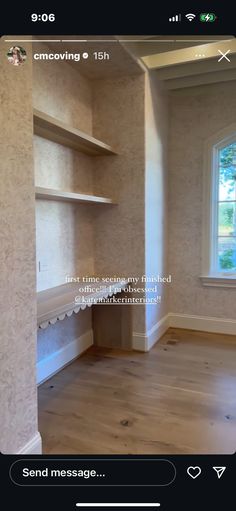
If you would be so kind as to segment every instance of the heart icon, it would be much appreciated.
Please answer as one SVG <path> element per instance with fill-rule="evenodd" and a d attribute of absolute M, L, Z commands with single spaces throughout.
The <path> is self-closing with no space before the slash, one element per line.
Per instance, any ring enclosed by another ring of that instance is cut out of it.
<path fill-rule="evenodd" d="M 201 468 L 198 466 L 190 466 L 189 468 L 188 466 L 187 472 L 190 477 L 194 479 L 196 479 L 201 473 Z"/>

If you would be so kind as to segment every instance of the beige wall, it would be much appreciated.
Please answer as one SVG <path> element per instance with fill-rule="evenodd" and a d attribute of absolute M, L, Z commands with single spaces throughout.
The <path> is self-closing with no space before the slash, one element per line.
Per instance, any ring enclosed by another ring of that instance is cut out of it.
<path fill-rule="evenodd" d="M 9 45 L 1 40 L 1 62 L 0 85 L 1 101 L 0 118 L 1 166 L 0 197 L 1 219 L 0 252 L 1 282 L 0 305 L 1 314 L 0 375 L 1 410 L 0 417 L 0 450 L 4 453 L 18 453 L 37 433 L 36 356 L 36 294 L 35 255 L 34 189 L 32 130 L 32 78 L 31 49 L 29 44 L 24 45 L 28 55 L 27 62 L 20 67 L 14 67 L 7 62 L 6 55 Z"/>
<path fill-rule="evenodd" d="M 89 81 L 70 64 L 66 62 L 53 60 L 33 60 L 33 77 L 34 81 L 33 94 L 33 101 L 34 107 L 46 112 L 71 125 L 88 133 L 92 133 L 91 87 L 89 85 Z M 34 48 L 35 52 L 50 52 L 46 44 L 40 44 L 34 43 Z"/>
<path fill-rule="evenodd" d="M 145 274 L 149 277 L 164 276 L 168 275 L 167 257 L 168 213 L 168 208 L 167 204 L 168 198 L 167 192 L 168 182 L 167 154 L 168 134 L 168 101 L 167 94 L 162 83 L 157 80 L 155 74 L 146 74 L 145 99 L 145 158 L 146 162 L 145 175 Z M 158 293 L 161 297 L 161 303 L 156 305 L 147 305 L 146 310 L 146 331 L 149 331 L 161 319 L 168 313 L 168 284 L 161 284 L 157 284 Z M 148 293 L 148 299 L 157 295 L 154 293 Z M 151 287 L 156 284 L 147 283 L 146 286 Z"/>
<path fill-rule="evenodd" d="M 93 225 L 93 214 L 92 207 L 52 201 L 36 200 L 36 249 L 37 287 L 38 291 L 64 284 L 67 275 L 73 276 L 94 274 Z M 45 61 L 33 60 L 33 101 L 34 107 L 92 135 L 92 91 L 90 82 L 69 64 L 56 61 Z M 91 158 L 71 149 L 34 135 L 34 151 L 35 185 L 40 186 L 92 194 L 94 190 L 93 175 L 93 162 Z M 78 338 L 92 327 L 91 316 L 91 311 L 87 310 L 57 323 L 44 330 L 38 330 L 38 362 Z M 42 272 L 38 272 L 39 261 L 43 264 L 44 268 Z M 40 45 L 41 50 L 45 52 L 49 50 L 46 45 Z"/>
<path fill-rule="evenodd" d="M 223 83 L 180 90 L 172 93 L 170 99 L 171 106 L 170 113 L 169 164 L 170 169 L 169 188 L 169 257 L 170 265 L 169 269 L 173 277 L 173 282 L 170 293 L 169 312 L 227 318 L 235 318 L 235 289 L 205 288 L 201 285 L 199 277 L 201 273 L 201 243 L 202 231 L 203 163 L 204 141 L 210 136 L 234 122 L 236 117 L 236 97 L 235 92 L 236 82 Z"/>
<path fill-rule="evenodd" d="M 67 275 L 75 276 L 94 273 L 92 212 L 90 208 L 81 205 L 77 206 L 70 203 L 60 203 L 52 201 L 36 200 L 36 210 L 37 238 L 36 242 L 37 254 L 37 291 L 64 284 Z M 92 92 L 90 82 L 67 63 L 55 61 L 33 60 L 33 106 L 90 134 L 92 134 Z M 37 136 L 34 136 L 35 185 L 88 193 L 93 193 L 93 165 L 92 158 Z M 47 52 L 47 45 L 41 45 L 40 49 Z M 43 267 L 43 271 L 39 272 L 39 260 Z M 36 51 L 40 51 L 38 46 Z"/>
<path fill-rule="evenodd" d="M 104 208 L 100 215 L 95 218 L 95 269 L 98 274 L 107 275 L 141 276 L 145 271 L 145 150 L 144 146 L 145 130 L 144 122 L 145 108 L 145 74 L 137 76 L 129 76 L 122 78 L 106 80 L 98 80 L 93 82 L 93 92 L 94 102 L 93 119 L 94 135 L 106 141 L 118 149 L 119 157 L 96 157 L 95 168 L 96 177 L 95 186 L 95 192 L 117 198 L 118 206 L 110 208 L 109 212 Z M 133 330 L 137 332 L 145 332 L 145 307 L 133 306 Z"/>
<path fill-rule="evenodd" d="M 65 317 L 65 319 L 61 321 L 57 321 L 54 325 L 50 325 L 47 329 L 38 329 L 37 357 L 37 361 L 39 362 L 64 347 L 70 342 L 78 338 L 87 332 L 91 327 L 91 321 L 92 309 L 87 307 L 84 311 L 80 311 L 78 314 L 74 314 L 70 317 Z"/>

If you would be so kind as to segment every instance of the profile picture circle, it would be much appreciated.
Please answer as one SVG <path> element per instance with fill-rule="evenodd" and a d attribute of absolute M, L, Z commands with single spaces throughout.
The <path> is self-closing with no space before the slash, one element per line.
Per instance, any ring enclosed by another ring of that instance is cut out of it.
<path fill-rule="evenodd" d="M 18 66 L 23 65 L 27 57 L 26 50 L 23 48 L 19 46 L 13 46 L 8 50 L 7 54 L 8 62 L 15 66 Z"/>

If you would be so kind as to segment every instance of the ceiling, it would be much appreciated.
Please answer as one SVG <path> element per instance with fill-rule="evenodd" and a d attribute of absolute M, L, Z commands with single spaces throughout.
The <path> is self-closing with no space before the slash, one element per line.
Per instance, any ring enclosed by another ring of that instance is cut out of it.
<path fill-rule="evenodd" d="M 167 89 L 175 89 L 204 84 L 236 80 L 236 40 L 232 35 L 226 36 L 194 36 L 88 36 L 80 36 L 59 36 L 51 37 L 47 45 L 50 50 L 55 52 L 88 53 L 90 58 L 84 60 L 83 58 L 78 62 L 71 60 L 66 61 L 90 79 L 114 78 L 126 75 L 139 74 L 147 69 L 156 74 L 164 83 Z M 100 51 L 109 55 L 109 59 L 95 60 L 94 53 Z M 34 42 L 34 50 L 38 50 L 37 45 L 41 46 L 41 43 Z M 220 52 L 225 53 L 229 50 L 228 54 L 219 61 L 222 56 Z"/>
<path fill-rule="evenodd" d="M 162 53 L 194 46 L 200 44 L 224 40 L 227 39 L 231 39 L 234 37 L 232 35 L 226 36 L 199 36 L 195 37 L 189 36 L 160 36 L 154 35 L 152 36 L 116 36 L 116 39 L 124 43 L 124 44 L 136 58 L 140 58 L 149 55 Z"/>
<path fill-rule="evenodd" d="M 159 79 L 164 81 L 167 89 L 175 89 L 192 86 L 211 83 L 222 82 L 236 79 L 236 39 L 232 36 L 202 37 L 183 37 L 154 36 L 144 38 L 139 41 L 128 40 L 125 45 L 150 71 L 155 72 Z"/>

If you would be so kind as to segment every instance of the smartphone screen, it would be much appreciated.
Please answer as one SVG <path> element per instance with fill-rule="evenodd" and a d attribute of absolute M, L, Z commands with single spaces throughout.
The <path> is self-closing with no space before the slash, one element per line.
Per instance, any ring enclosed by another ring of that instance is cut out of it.
<path fill-rule="evenodd" d="M 235 317 L 236 263 L 236 44 L 232 13 L 212 6 L 186 8 L 161 5 L 158 20 L 150 13 L 111 17 L 109 28 L 98 8 L 91 18 L 78 9 L 64 13 L 59 9 L 22 9 L 18 18 L 4 17 L 0 39 L 1 143 L 1 327 L 0 362 L 1 388 L 0 441 L 2 480 L 8 510 L 20 506 L 32 510 L 36 503 L 49 509 L 117 508 L 190 509 L 224 509 L 233 497 L 233 478 L 235 474 L 236 418 L 235 401 L 236 375 L 236 321 Z"/>

